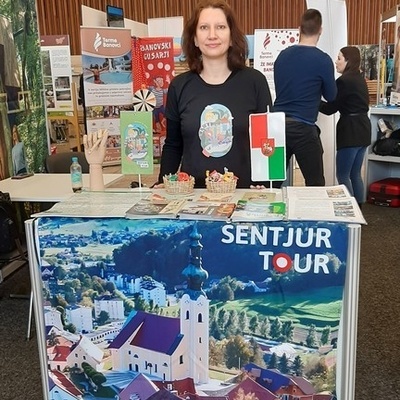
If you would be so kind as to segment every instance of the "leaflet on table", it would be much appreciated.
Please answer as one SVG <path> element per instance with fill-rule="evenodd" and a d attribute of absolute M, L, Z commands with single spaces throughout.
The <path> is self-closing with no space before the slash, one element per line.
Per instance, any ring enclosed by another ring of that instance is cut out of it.
<path fill-rule="evenodd" d="M 125 217 L 131 219 L 159 218 L 176 218 L 186 199 L 181 199 L 169 201 L 164 201 L 156 202 L 149 199 L 142 199 L 129 208 L 126 212 Z"/>
<path fill-rule="evenodd" d="M 285 214 L 286 206 L 284 202 L 264 202 L 249 200 L 242 200 L 237 201 L 236 207 L 231 217 L 232 222 L 249 221 L 271 221 L 282 220 L 285 218 Z"/>
<path fill-rule="evenodd" d="M 338 197 L 315 199 L 317 198 L 300 198 L 292 197 L 289 195 L 286 202 L 287 206 L 287 219 L 290 220 L 326 221 L 336 222 L 355 223 L 366 224 L 366 221 L 362 214 L 357 202 L 354 197 Z"/>
<path fill-rule="evenodd" d="M 347 198 L 351 197 L 349 192 L 345 185 L 337 185 L 333 186 L 320 186 L 316 187 L 314 186 L 288 186 L 283 188 L 286 197 L 292 199 L 316 199 L 320 200 L 325 199 L 334 199 Z"/>
<path fill-rule="evenodd" d="M 89 192 L 83 191 L 79 193 L 72 194 L 70 198 L 57 203 L 48 210 L 31 215 L 34 217 L 93 217 L 99 218 L 104 217 L 124 217 L 127 210 L 136 202 L 143 198 L 147 198 L 150 193 L 131 192 Z"/>
<path fill-rule="evenodd" d="M 205 191 L 195 191 L 193 195 L 193 202 L 210 202 L 215 203 L 232 202 L 236 202 L 239 200 L 246 200 L 248 201 L 266 203 L 264 202 L 282 201 L 283 196 L 281 189 L 252 189 L 238 189 L 234 192 L 224 193 L 217 193 Z"/>
<path fill-rule="evenodd" d="M 178 213 L 179 220 L 180 219 L 209 220 L 222 221 L 228 220 L 234 211 L 236 204 L 233 202 L 229 203 L 225 202 L 216 202 L 212 203 L 208 202 L 197 202 L 187 201 L 183 206 Z"/>
<path fill-rule="evenodd" d="M 273 189 L 271 190 L 259 190 L 247 191 L 242 194 L 241 199 L 242 200 L 249 202 L 256 203 L 268 203 L 280 200 L 282 200 L 282 193 L 281 189 Z"/>
<path fill-rule="evenodd" d="M 208 191 L 204 192 L 194 198 L 194 201 L 201 202 L 231 202 L 233 198 L 233 193 L 221 193 L 207 192 Z"/>

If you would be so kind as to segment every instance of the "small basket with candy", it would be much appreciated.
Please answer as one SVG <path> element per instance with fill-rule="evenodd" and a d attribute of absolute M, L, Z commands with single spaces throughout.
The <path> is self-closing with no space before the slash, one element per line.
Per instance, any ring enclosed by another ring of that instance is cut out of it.
<path fill-rule="evenodd" d="M 231 172 L 228 171 L 227 168 L 224 168 L 224 173 L 222 174 L 214 170 L 213 172 L 206 171 L 206 180 L 205 180 L 207 191 L 215 193 L 229 193 L 235 191 L 238 178 Z"/>
<path fill-rule="evenodd" d="M 175 174 L 164 175 L 163 180 L 164 186 L 168 194 L 185 194 L 192 193 L 194 188 L 194 184 L 195 182 L 194 177 L 190 176 L 184 172 L 179 172 Z"/>

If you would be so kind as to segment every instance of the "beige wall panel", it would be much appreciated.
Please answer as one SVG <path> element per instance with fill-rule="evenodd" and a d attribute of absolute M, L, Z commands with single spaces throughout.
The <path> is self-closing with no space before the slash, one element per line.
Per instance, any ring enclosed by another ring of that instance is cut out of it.
<path fill-rule="evenodd" d="M 186 21 L 197 1 L 192 0 L 60 0 L 37 0 L 37 4 L 40 33 L 46 35 L 69 34 L 72 54 L 80 54 L 80 47 L 79 28 L 81 24 L 81 4 L 105 12 L 106 5 L 110 4 L 124 8 L 126 18 L 147 24 L 147 19 L 170 16 L 183 16 Z M 299 24 L 299 19 L 306 7 L 305 0 L 228 0 L 228 2 L 235 10 L 246 34 L 253 34 L 254 29 L 261 28 L 269 29 L 284 28 L 296 28 Z M 377 44 L 379 40 L 379 22 L 381 13 L 395 6 L 399 0 L 347 0 L 349 44 Z M 393 29 L 391 26 L 388 31 L 388 43 L 393 36 Z"/>

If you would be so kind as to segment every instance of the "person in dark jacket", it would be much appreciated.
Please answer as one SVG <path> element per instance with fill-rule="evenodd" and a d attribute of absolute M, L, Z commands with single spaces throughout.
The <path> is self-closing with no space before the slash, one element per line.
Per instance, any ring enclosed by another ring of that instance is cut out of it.
<path fill-rule="evenodd" d="M 338 111 L 340 113 L 340 117 L 336 127 L 336 175 L 339 184 L 344 184 L 348 189 L 351 195 L 354 196 L 360 205 L 364 202 L 365 194 L 361 171 L 366 150 L 371 142 L 371 123 L 368 115 L 369 107 L 369 96 L 366 82 L 360 71 L 360 63 L 361 59 L 359 49 L 353 46 L 348 46 L 342 48 L 339 52 L 338 57 L 335 63 L 337 72 L 342 75 L 336 80 L 337 88 L 337 96 L 335 100 L 331 102 L 321 102 L 320 111 L 325 114 L 330 115 Z"/>
<path fill-rule="evenodd" d="M 306 186 L 325 186 L 323 155 L 324 151 L 320 137 L 320 128 L 316 125 L 321 95 L 328 101 L 333 101 L 337 94 L 337 88 L 335 82 L 334 67 L 331 57 L 317 47 L 322 31 L 322 16 L 320 11 L 315 9 L 308 9 L 302 16 L 299 30 L 300 34 L 299 43 L 288 47 L 280 52 L 274 64 L 274 79 L 276 95 L 273 108 L 274 112 L 284 112 L 286 120 L 285 134 L 286 138 L 286 166 L 290 165 L 290 159 L 294 156 L 304 178 Z M 283 183 L 274 182 L 277 186 Z"/>

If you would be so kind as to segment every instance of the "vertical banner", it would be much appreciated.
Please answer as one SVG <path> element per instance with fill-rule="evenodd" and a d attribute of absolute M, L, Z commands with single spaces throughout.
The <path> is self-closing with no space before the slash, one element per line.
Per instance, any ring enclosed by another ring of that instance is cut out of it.
<path fill-rule="evenodd" d="M 153 111 L 154 151 L 154 156 L 156 159 L 161 157 L 162 146 L 166 133 L 165 102 L 169 84 L 173 77 L 174 73 L 174 46 L 172 37 L 151 37 L 147 38 L 137 38 L 133 40 L 134 68 L 134 85 L 135 89 L 134 98 L 134 109 L 137 111 Z"/>
<path fill-rule="evenodd" d="M 281 51 L 287 47 L 297 43 L 299 39 L 299 32 L 297 29 L 283 30 L 256 29 L 254 35 L 254 68 L 258 70 L 264 74 L 268 82 L 273 99 L 275 98 L 275 91 L 273 71 L 274 62 Z"/>
<path fill-rule="evenodd" d="M 121 160 L 123 174 L 153 174 L 153 146 L 152 117 L 152 113 L 144 111 L 140 112 L 132 111 L 122 111 L 120 115 L 121 143 L 122 143 Z"/>
<path fill-rule="evenodd" d="M 132 69 L 131 38 L 129 29 L 93 27 L 81 27 L 82 64 L 84 89 L 84 100 L 86 111 L 88 133 L 102 129 L 108 129 L 109 135 L 104 163 L 119 161 L 121 156 L 121 146 L 119 120 L 120 111 L 131 106 L 133 93 L 132 86 Z"/>
<path fill-rule="evenodd" d="M 253 181 L 273 181 L 278 180 L 283 182 L 286 178 L 286 159 L 285 136 L 285 114 L 281 112 L 275 113 L 267 113 L 251 114 L 249 117 L 250 135 L 251 155 L 251 176 Z"/>
<path fill-rule="evenodd" d="M 348 225 L 339 223 L 274 221 L 246 224 L 171 219 L 133 220 L 122 218 L 66 218 L 50 217 L 37 220 L 37 244 L 40 265 L 36 268 L 35 304 L 43 304 L 38 324 L 43 340 L 39 345 L 49 398 L 56 399 L 60 393 L 74 393 L 75 397 L 64 395 L 65 399 L 79 398 L 88 399 L 151 399 L 190 398 L 210 398 L 274 400 L 279 398 L 332 399 L 337 391 L 335 376 L 343 374 L 336 366 L 339 324 L 343 322 L 343 298 L 346 270 L 351 268 Z M 173 388 L 180 396 L 168 396 Z"/>
<path fill-rule="evenodd" d="M 41 56 L 43 68 L 43 77 L 47 111 L 73 111 L 72 88 L 71 58 L 70 54 L 69 35 L 52 35 L 50 36 L 41 36 L 40 40 L 41 44 Z"/>

